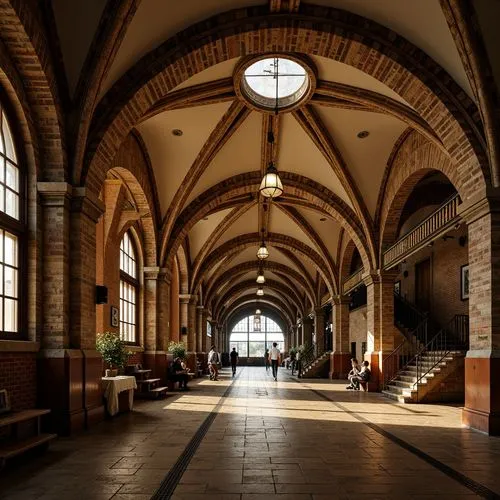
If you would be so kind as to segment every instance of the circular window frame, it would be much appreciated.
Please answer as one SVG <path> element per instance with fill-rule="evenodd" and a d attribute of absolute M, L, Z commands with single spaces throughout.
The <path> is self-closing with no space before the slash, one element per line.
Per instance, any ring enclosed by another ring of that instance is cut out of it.
<path fill-rule="evenodd" d="M 304 91 L 302 87 L 294 93 L 288 96 L 278 99 L 284 103 L 277 108 L 278 114 L 292 111 L 306 104 L 311 98 L 315 91 L 317 82 L 317 74 L 315 66 L 310 59 L 305 56 L 295 54 L 281 53 L 268 53 L 257 56 L 249 56 L 240 61 L 235 70 L 233 76 L 235 92 L 239 99 L 243 101 L 251 108 L 258 111 L 271 114 L 276 114 L 275 103 L 275 99 L 267 98 L 259 94 L 252 89 L 246 81 L 244 72 L 256 62 L 267 59 L 278 58 L 290 60 L 300 65 L 305 70 L 307 79 L 307 87 Z"/>

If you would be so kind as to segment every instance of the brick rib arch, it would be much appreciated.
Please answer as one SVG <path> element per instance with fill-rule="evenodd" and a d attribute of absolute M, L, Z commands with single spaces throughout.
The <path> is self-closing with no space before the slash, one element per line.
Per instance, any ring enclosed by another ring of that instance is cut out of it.
<path fill-rule="evenodd" d="M 236 283 L 231 285 L 223 291 L 222 295 L 213 299 L 212 310 L 217 314 L 220 310 L 222 305 L 224 304 L 234 296 L 236 297 L 239 293 L 250 289 L 254 291 L 257 289 L 258 285 L 252 280 L 247 280 L 242 282 Z M 268 279 L 266 281 L 265 288 L 270 289 L 276 292 L 281 296 L 284 302 L 294 306 L 299 310 L 303 312 L 303 307 L 301 303 L 300 298 L 294 290 L 283 284 L 275 280 Z"/>
<path fill-rule="evenodd" d="M 226 282 L 250 271 L 258 271 L 259 267 L 259 262 L 255 261 L 248 261 L 232 267 L 228 269 L 207 286 L 207 298 L 209 302 L 211 298 Z M 313 305 L 314 305 L 314 293 L 313 284 L 306 281 L 302 275 L 288 266 L 273 261 L 265 262 L 265 273 L 272 272 L 277 273 L 281 273 L 290 277 L 295 281 L 297 287 L 304 291 Z"/>
<path fill-rule="evenodd" d="M 178 249 L 176 255 L 179 273 L 179 286 L 181 294 L 189 294 L 189 261 L 187 256 L 186 251 L 182 244 Z"/>
<path fill-rule="evenodd" d="M 202 281 L 205 274 L 215 265 L 228 255 L 228 253 L 241 251 L 250 246 L 253 246 L 260 243 L 262 237 L 258 232 L 241 235 L 226 242 L 213 251 L 208 258 L 203 263 L 198 274 L 192 277 L 190 291 L 195 294 Z M 335 283 L 331 283 L 327 275 L 324 270 L 325 264 L 320 255 L 311 248 L 303 243 L 291 237 L 276 233 L 268 233 L 266 241 L 270 247 L 274 246 L 280 248 L 284 248 L 300 254 L 302 258 L 312 263 L 327 284 L 329 293 L 333 295 L 337 288 Z"/>
<path fill-rule="evenodd" d="M 192 201 L 190 205 L 184 209 L 177 219 L 169 240 L 165 242 L 165 234 L 162 235 L 160 262 L 166 262 L 165 266 L 169 267 L 172 256 L 196 222 L 209 214 L 226 208 L 248 203 L 254 199 L 260 185 L 261 175 L 259 171 L 254 171 L 232 177 L 213 186 Z M 306 177 L 283 171 L 279 172 L 285 186 L 285 196 L 280 198 L 280 204 L 289 201 L 293 205 L 302 200 L 308 207 L 321 211 L 335 219 L 340 225 L 344 227 L 352 239 L 356 242 L 366 268 L 375 267 L 376 256 L 370 253 L 359 219 L 352 209 L 336 195 L 320 184 Z"/>
<path fill-rule="evenodd" d="M 216 16 L 192 26 L 168 40 L 145 56 L 124 75 L 110 90 L 96 110 L 93 120 L 93 133 L 79 176 L 80 183 L 93 189 L 99 186 L 120 143 L 134 125 L 169 91 L 195 74 L 214 65 L 239 56 L 268 52 L 296 52 L 311 55 L 318 55 L 348 64 L 372 76 L 392 89 L 409 103 L 440 139 L 459 169 L 462 177 L 472 179 L 467 185 L 469 196 L 491 180 L 480 118 L 476 106 L 459 88 L 447 73 L 425 54 L 405 39 L 375 22 L 342 10 L 304 4 L 300 13 L 292 16 L 279 14 L 269 16 L 266 6 L 235 10 Z"/>
<path fill-rule="evenodd" d="M 339 276 L 340 280 L 339 284 L 339 288 L 341 291 L 342 284 L 346 278 L 350 276 L 350 268 L 352 260 L 356 247 L 353 241 L 351 239 L 345 247 L 341 255 L 341 259 L 339 263 Z"/>
<path fill-rule="evenodd" d="M 245 295 L 236 299 L 226 308 L 221 311 L 218 317 L 218 323 L 224 323 L 225 319 L 235 310 L 242 305 L 248 304 L 257 305 L 255 299 L 255 295 Z M 288 306 L 275 296 L 268 296 L 258 301 L 258 304 L 266 303 L 272 305 L 282 312 L 289 320 L 290 324 L 295 323 L 293 311 Z"/>
<path fill-rule="evenodd" d="M 451 160 L 417 132 L 411 132 L 395 154 L 386 185 L 381 212 L 380 221 L 380 251 L 382 252 L 396 240 L 400 217 L 405 204 L 413 189 L 424 176 L 434 169 L 443 173 L 453 185 L 459 194 L 462 200 L 466 199 L 469 190 L 466 182 L 455 167 Z"/>

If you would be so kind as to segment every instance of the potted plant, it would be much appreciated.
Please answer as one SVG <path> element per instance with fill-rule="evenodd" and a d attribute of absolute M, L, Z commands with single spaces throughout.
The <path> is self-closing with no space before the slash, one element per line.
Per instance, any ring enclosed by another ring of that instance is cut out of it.
<path fill-rule="evenodd" d="M 96 340 L 96 350 L 101 354 L 104 361 L 110 367 L 106 370 L 105 377 L 115 377 L 118 373 L 118 369 L 124 367 L 128 358 L 132 353 L 126 349 L 126 345 L 124 341 L 120 339 L 118 334 L 111 332 L 106 332 L 102 333 L 98 333 Z"/>
<path fill-rule="evenodd" d="M 181 360 L 185 358 L 186 350 L 185 344 L 182 342 L 177 342 L 171 341 L 169 344 L 167 349 L 169 353 L 171 353 L 174 359 L 177 357 L 181 359 Z"/>

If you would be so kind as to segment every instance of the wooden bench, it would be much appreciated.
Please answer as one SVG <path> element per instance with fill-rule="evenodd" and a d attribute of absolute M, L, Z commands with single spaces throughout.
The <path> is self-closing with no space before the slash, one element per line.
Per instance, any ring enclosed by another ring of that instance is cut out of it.
<path fill-rule="evenodd" d="M 49 434 L 41 433 L 41 417 L 50 413 L 50 410 L 44 409 L 34 409 L 21 411 L 11 413 L 0 417 L 0 427 L 10 426 L 11 432 L 8 438 L 0 442 L 0 470 L 5 464 L 6 460 L 34 448 L 43 446 L 47 447 L 50 441 L 58 436 L 55 434 Z M 18 424 L 31 420 L 36 420 L 35 436 L 25 436 L 20 431 Z"/>
<path fill-rule="evenodd" d="M 369 386 L 370 382 L 368 381 L 360 381 L 359 383 L 361 387 L 362 387 L 364 392 L 369 392 Z"/>

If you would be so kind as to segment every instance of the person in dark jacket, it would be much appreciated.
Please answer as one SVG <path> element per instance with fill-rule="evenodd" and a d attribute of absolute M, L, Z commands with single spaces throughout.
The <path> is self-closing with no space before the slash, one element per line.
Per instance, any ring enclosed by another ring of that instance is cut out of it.
<path fill-rule="evenodd" d="M 189 380 L 188 370 L 183 368 L 180 358 L 177 356 L 169 367 L 169 379 L 175 382 L 179 382 L 179 390 L 188 390 L 187 384 Z"/>
<path fill-rule="evenodd" d="M 230 357 L 232 372 L 233 377 L 236 373 L 236 368 L 238 361 L 238 352 L 235 350 L 237 349 L 233 347 L 233 348 L 230 354 Z"/>

